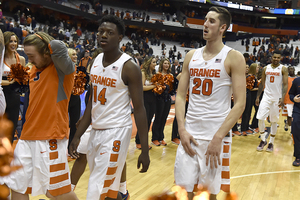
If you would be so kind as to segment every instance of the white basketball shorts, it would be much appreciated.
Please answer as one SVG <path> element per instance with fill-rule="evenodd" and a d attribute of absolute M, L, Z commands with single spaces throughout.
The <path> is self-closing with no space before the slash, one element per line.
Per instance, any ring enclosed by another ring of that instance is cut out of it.
<path fill-rule="evenodd" d="M 206 167 L 206 157 L 205 153 L 210 142 L 211 141 L 205 140 L 196 139 L 198 146 L 195 146 L 192 142 L 191 145 L 195 152 L 196 150 L 196 155 L 193 157 L 189 156 L 185 151 L 182 145 L 180 144 L 177 150 L 174 172 L 175 180 L 176 185 L 182 186 L 189 192 L 193 192 L 195 187 L 199 184 L 207 187 L 211 194 L 218 194 L 221 189 L 226 192 L 230 192 L 230 182 L 229 165 L 231 148 L 231 143 L 223 142 L 223 147 L 220 154 L 221 164 L 216 168 L 210 169 L 210 163 Z"/>
<path fill-rule="evenodd" d="M 90 138 L 90 133 L 92 129 L 92 126 L 90 125 L 82 136 L 81 135 L 80 142 L 77 148 L 77 152 L 81 153 L 82 154 L 87 154 L 89 140 Z"/>
<path fill-rule="evenodd" d="M 90 134 L 90 138 L 88 147 L 87 158 L 90 170 L 90 175 L 87 194 L 87 199 L 92 200 L 103 200 L 107 197 L 115 199 L 117 198 L 120 182 L 122 172 L 125 163 L 132 132 L 132 125 L 124 127 L 101 130 L 92 129 Z"/>
<path fill-rule="evenodd" d="M 279 104 L 278 106 L 279 101 L 270 100 L 266 98 L 263 97 L 259 105 L 259 107 L 257 115 L 257 119 L 261 120 L 265 120 L 269 115 L 270 122 L 277 122 L 279 119 Z"/>
<path fill-rule="evenodd" d="M 67 157 L 67 151 L 68 139 L 65 138 L 61 140 L 57 139 L 45 140 L 19 140 L 15 149 L 14 154 L 15 158 L 13 162 L 14 165 L 21 165 L 24 167 L 3 178 L 8 187 L 17 192 L 24 194 L 32 194 L 32 196 L 46 194 L 48 190 L 51 195 L 56 196 L 71 192 L 71 184 L 69 174 L 69 169 Z"/>

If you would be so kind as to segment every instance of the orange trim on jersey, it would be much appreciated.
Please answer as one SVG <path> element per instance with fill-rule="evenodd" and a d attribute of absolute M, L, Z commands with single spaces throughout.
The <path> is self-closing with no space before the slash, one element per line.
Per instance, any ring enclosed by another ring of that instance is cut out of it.
<path fill-rule="evenodd" d="M 117 167 L 108 167 L 106 175 L 112 175 L 116 173 Z"/>
<path fill-rule="evenodd" d="M 105 179 L 103 188 L 110 187 L 113 182 L 114 182 L 115 178 L 114 176 L 114 178 L 110 180 L 106 180 Z"/>
<path fill-rule="evenodd" d="M 48 190 L 49 192 L 52 196 L 56 196 L 64 194 L 71 192 L 71 183 L 70 185 L 64 186 L 63 187 L 52 190 Z"/>
<path fill-rule="evenodd" d="M 110 158 L 110 162 L 117 162 L 119 154 L 111 154 Z"/>
<path fill-rule="evenodd" d="M 50 180 L 50 184 L 55 184 L 61 182 L 62 182 L 69 179 L 69 173 L 66 173 L 55 177 L 51 177 Z"/>
<path fill-rule="evenodd" d="M 230 179 L 230 172 L 228 171 L 222 171 L 222 176 L 221 174 L 222 179 Z"/>
<path fill-rule="evenodd" d="M 229 193 L 230 191 L 230 185 L 226 184 L 222 184 L 221 186 L 221 190 L 223 190 L 225 192 Z"/>
<path fill-rule="evenodd" d="M 65 163 L 60 163 L 58 164 L 50 165 L 50 172 L 56 172 L 61 170 L 65 170 Z"/>
<path fill-rule="evenodd" d="M 224 145 L 223 148 L 223 153 L 229 153 L 230 145 Z"/>
<path fill-rule="evenodd" d="M 28 187 L 25 193 L 26 194 L 31 194 L 32 192 L 32 187 Z"/>
<path fill-rule="evenodd" d="M 229 166 L 230 161 L 229 158 L 223 158 L 222 161 L 222 166 Z"/>
<path fill-rule="evenodd" d="M 50 51 L 50 54 L 53 54 L 53 51 L 50 44 L 49 42 L 48 47 Z"/>
<path fill-rule="evenodd" d="M 58 158 L 58 151 L 54 152 L 50 152 L 49 154 L 50 160 L 53 160 Z"/>

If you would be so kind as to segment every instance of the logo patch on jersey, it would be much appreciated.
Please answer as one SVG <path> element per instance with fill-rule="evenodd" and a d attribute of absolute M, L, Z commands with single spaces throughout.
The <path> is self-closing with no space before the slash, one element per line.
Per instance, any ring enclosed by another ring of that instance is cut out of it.
<path fill-rule="evenodd" d="M 114 66 L 113 65 L 112 70 L 117 71 L 118 69 L 118 67 Z"/>
<path fill-rule="evenodd" d="M 216 58 L 215 63 L 221 63 L 222 59 L 217 59 Z"/>
<path fill-rule="evenodd" d="M 95 69 L 97 66 L 94 66 Z"/>
<path fill-rule="evenodd" d="M 198 60 L 199 59 L 194 59 L 192 60 L 193 62 Z"/>

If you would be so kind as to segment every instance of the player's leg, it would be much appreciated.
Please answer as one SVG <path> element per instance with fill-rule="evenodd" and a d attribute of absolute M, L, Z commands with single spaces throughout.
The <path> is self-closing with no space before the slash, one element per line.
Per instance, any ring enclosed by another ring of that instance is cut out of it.
<path fill-rule="evenodd" d="M 76 159 L 71 172 L 71 182 L 72 190 L 74 190 L 80 178 L 84 172 L 87 164 L 87 160 L 86 156 L 89 142 L 90 136 L 90 132 L 92 128 L 91 124 L 87 129 L 85 133 L 81 136 L 80 141 L 80 142 L 77 148 L 77 152 L 80 153 L 80 157 Z"/>
<path fill-rule="evenodd" d="M 87 164 L 87 161 L 86 154 L 81 154 L 80 152 L 79 156 L 80 154 L 79 158 L 76 159 L 72 168 L 71 175 L 70 174 L 71 180 L 72 190 L 74 190 L 80 178 L 84 172 Z"/>
<path fill-rule="evenodd" d="M 265 124 L 264 120 L 266 119 L 269 114 L 270 110 L 270 102 L 266 100 L 263 97 L 262 101 L 261 101 L 258 109 L 257 118 L 259 121 L 258 126 L 259 124 L 260 139 L 261 139 L 260 143 L 257 148 L 257 151 L 262 151 L 265 145 L 267 144 L 265 136 Z"/>
<path fill-rule="evenodd" d="M 29 200 L 29 195 L 28 194 L 24 194 L 16 192 L 13 190 L 11 190 L 11 199 L 14 200 Z"/>
<path fill-rule="evenodd" d="M 278 102 L 274 102 L 271 104 L 270 111 L 270 115 L 271 129 L 270 138 L 268 146 L 266 150 L 268 152 L 273 152 L 275 136 L 277 131 L 277 122 L 279 119 L 279 113 Z"/>
<path fill-rule="evenodd" d="M 123 170 L 121 176 L 120 183 L 119 192 L 121 193 L 122 199 L 123 200 L 128 200 L 130 197 L 129 193 L 127 189 L 127 184 L 126 179 L 127 181 L 126 173 L 127 167 L 126 162 L 125 162 Z"/>

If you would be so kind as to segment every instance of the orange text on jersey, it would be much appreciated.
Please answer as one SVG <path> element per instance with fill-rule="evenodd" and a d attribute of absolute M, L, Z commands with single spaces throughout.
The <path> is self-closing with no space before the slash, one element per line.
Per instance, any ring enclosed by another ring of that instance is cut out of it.
<path fill-rule="evenodd" d="M 190 70 L 190 74 L 191 76 L 204 77 L 215 77 L 219 78 L 220 76 L 220 71 L 222 70 L 218 69 L 207 69 L 199 68 L 201 69 L 195 68 L 191 68 Z"/>
<path fill-rule="evenodd" d="M 116 87 L 116 81 L 117 81 L 116 79 L 112 79 L 107 77 L 103 77 L 95 75 L 91 75 L 91 79 L 92 83 L 103 85 L 112 87 Z"/>
<path fill-rule="evenodd" d="M 278 72 L 266 72 L 266 75 L 269 75 L 280 76 L 280 73 Z"/>

